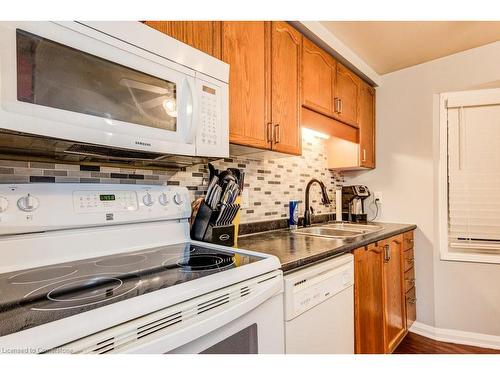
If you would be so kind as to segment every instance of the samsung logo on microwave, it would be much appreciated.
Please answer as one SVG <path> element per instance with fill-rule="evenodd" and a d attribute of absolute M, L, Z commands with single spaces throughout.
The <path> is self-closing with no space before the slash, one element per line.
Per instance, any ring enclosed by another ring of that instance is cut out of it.
<path fill-rule="evenodd" d="M 135 141 L 135 144 L 141 146 L 151 147 L 152 146 L 151 143 L 144 142 L 140 141 Z"/>

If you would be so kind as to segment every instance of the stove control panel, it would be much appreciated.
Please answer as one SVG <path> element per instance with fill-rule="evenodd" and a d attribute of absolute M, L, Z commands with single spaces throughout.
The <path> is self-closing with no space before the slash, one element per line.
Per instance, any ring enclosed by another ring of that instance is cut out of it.
<path fill-rule="evenodd" d="M 77 228 L 93 226 L 185 219 L 190 218 L 191 210 L 189 195 L 186 188 L 178 186 L 163 186 L 112 184 L 39 184 L 6 184 L 0 185 L 0 235 L 26 233 L 60 229 Z"/>
<path fill-rule="evenodd" d="M 139 209 L 137 194 L 135 191 L 112 191 L 78 191 L 73 193 L 73 202 L 75 211 L 80 213 L 89 212 L 106 212 L 135 211 Z"/>

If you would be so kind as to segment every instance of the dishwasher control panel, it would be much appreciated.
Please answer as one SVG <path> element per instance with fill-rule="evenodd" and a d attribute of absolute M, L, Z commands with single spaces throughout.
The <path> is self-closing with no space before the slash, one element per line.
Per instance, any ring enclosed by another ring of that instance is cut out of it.
<path fill-rule="evenodd" d="M 341 256 L 298 271 L 285 276 L 285 318 L 287 321 L 295 318 L 308 310 L 348 288 L 354 286 L 354 273 L 353 258 L 352 254 L 346 254 Z"/>

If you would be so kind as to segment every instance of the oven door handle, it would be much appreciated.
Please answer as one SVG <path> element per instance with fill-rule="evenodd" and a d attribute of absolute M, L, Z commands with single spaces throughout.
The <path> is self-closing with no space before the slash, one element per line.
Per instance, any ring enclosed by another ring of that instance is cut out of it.
<path fill-rule="evenodd" d="M 213 315 L 207 315 L 207 319 L 201 319 L 195 322 L 190 323 L 167 335 L 152 338 L 143 342 L 129 345 L 113 351 L 113 353 L 141 353 L 145 354 L 152 353 L 166 353 L 187 344 L 220 328 L 248 313 L 256 308 L 278 293 L 282 292 L 283 288 L 283 278 L 274 276 L 274 280 L 267 280 L 267 282 L 262 282 L 257 286 L 257 290 L 242 302 L 234 305 Z"/>
<path fill-rule="evenodd" d="M 198 101 L 198 94 L 196 88 L 196 83 L 195 79 L 189 78 L 185 78 L 182 83 L 181 98 L 181 102 L 185 106 L 183 110 L 184 110 L 186 117 L 185 119 L 186 123 L 186 143 L 190 144 L 194 144 L 198 126 L 199 108 Z"/>

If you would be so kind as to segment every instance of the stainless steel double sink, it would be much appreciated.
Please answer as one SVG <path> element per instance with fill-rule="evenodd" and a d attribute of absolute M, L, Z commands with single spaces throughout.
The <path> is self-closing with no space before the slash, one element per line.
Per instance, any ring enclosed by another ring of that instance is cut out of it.
<path fill-rule="evenodd" d="M 300 228 L 293 231 L 294 233 L 314 236 L 325 237 L 349 240 L 365 235 L 377 232 L 383 229 L 382 226 L 370 224 L 353 224 L 340 222 L 342 223 L 333 223 L 310 227 Z"/>

